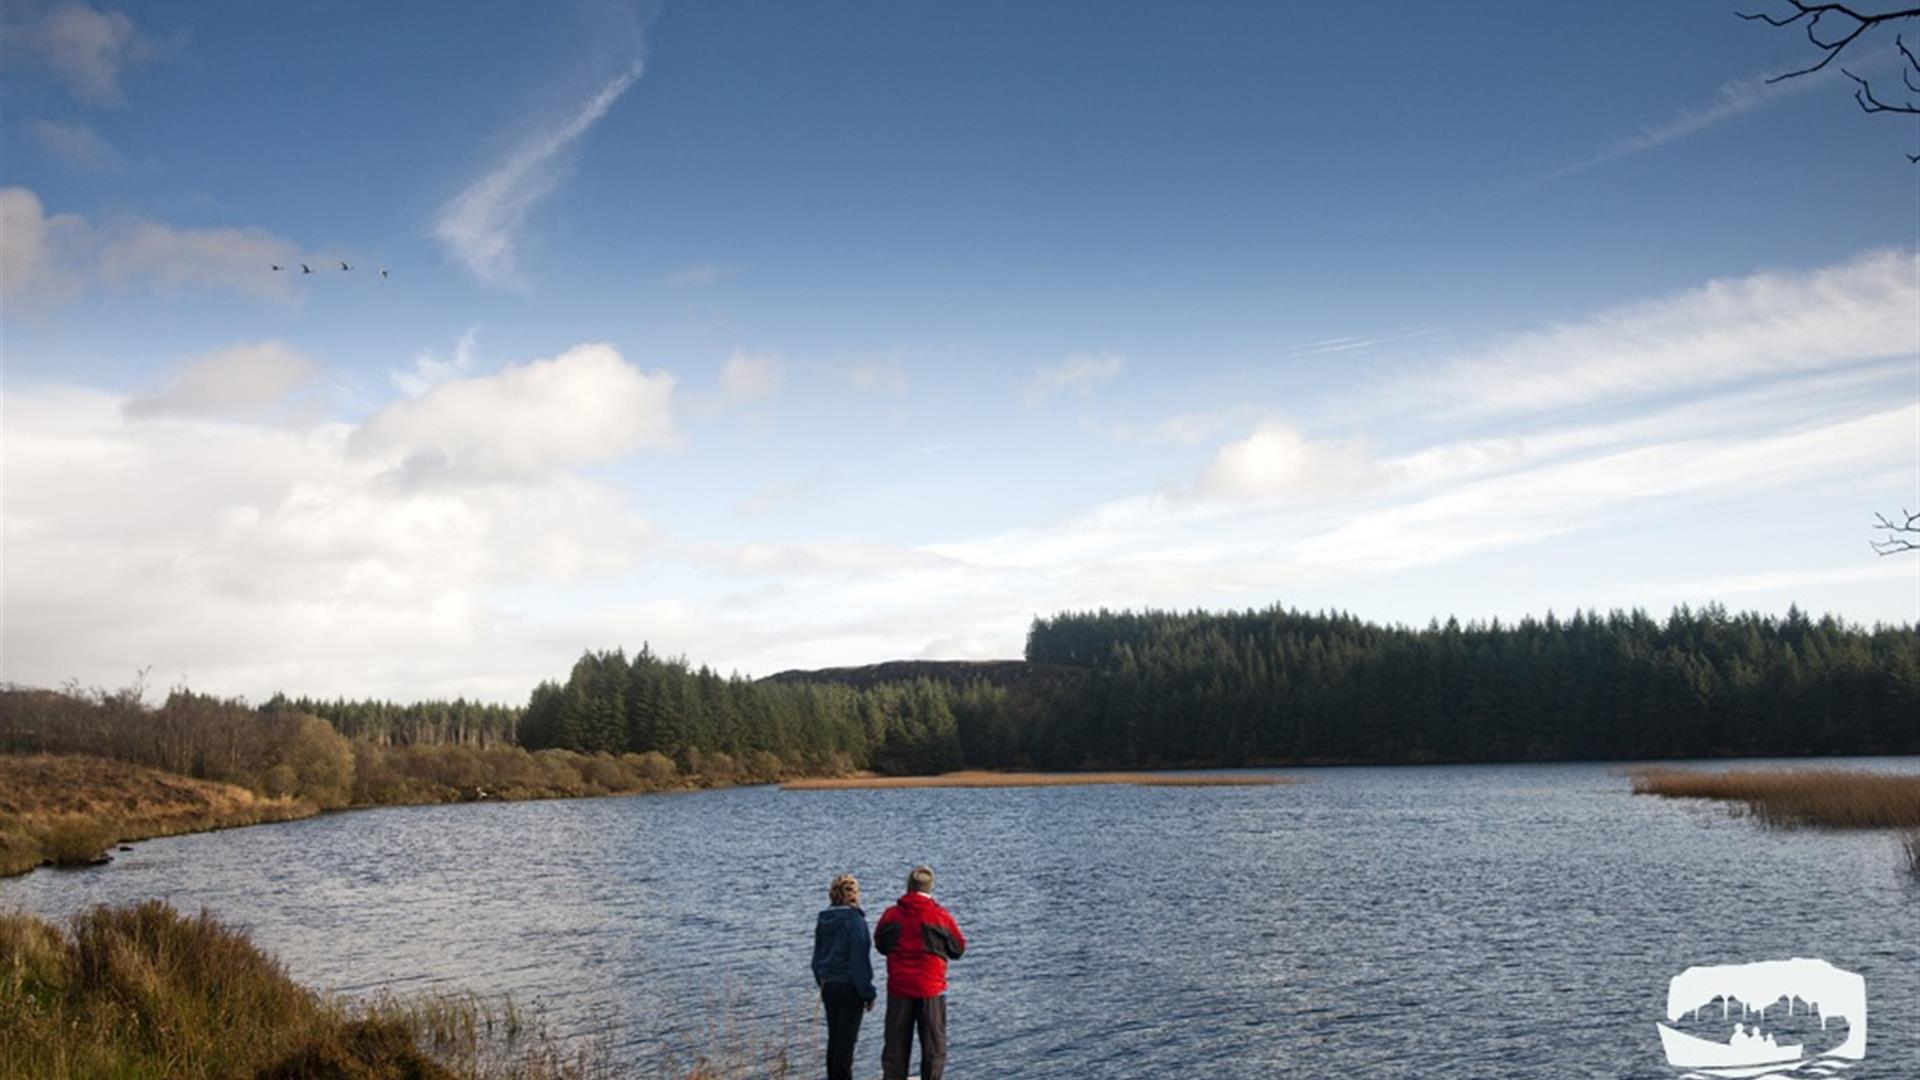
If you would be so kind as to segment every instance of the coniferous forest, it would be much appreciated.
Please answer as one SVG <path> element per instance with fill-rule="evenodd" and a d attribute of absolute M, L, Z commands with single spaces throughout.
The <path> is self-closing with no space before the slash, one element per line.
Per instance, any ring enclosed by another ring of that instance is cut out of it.
<path fill-rule="evenodd" d="M 642 652 L 630 659 L 618 651 L 583 655 L 567 679 L 536 687 L 517 731 L 524 746 L 675 755 L 766 753 L 797 769 L 852 764 L 885 772 L 928 772 L 961 767 L 1226 766 L 1296 762 L 1509 761 L 1920 752 L 1920 634 L 1912 627 L 1861 628 L 1791 610 L 1782 618 L 1710 608 L 1677 610 L 1662 621 L 1640 611 L 1464 625 L 1452 620 L 1418 629 L 1373 624 L 1345 614 L 1266 609 L 1224 613 L 1097 611 L 1037 619 L 1030 628 L 1024 665 L 919 662 L 779 675 L 752 682 Z"/>
<path fill-rule="evenodd" d="M 355 800 L 426 799 L 393 770 L 417 772 L 449 791 L 481 788 L 500 769 L 472 764 L 508 753 L 530 791 L 578 786 L 522 768 L 527 750 L 621 758 L 640 779 L 608 776 L 600 786 L 614 790 L 672 775 L 720 780 L 868 770 L 904 774 L 979 768 L 1219 767 L 1322 762 L 1387 763 L 1920 753 L 1920 632 L 1906 626 L 1867 629 L 1791 610 L 1783 617 L 1729 613 L 1715 606 L 1654 618 L 1640 611 L 1491 623 L 1384 626 L 1346 615 L 1271 608 L 1227 613 L 1099 610 L 1034 620 L 1023 661 L 960 662 L 908 661 L 746 679 L 642 650 L 586 652 L 563 679 L 539 683 L 523 708 L 456 700 L 412 703 L 274 697 L 257 708 L 178 691 L 156 712 L 121 693 L 88 704 L 45 692 L 9 691 L 0 710 L 0 747 L 15 752 L 93 752 L 256 786 L 274 762 L 356 754 Z M 326 755 L 301 751 L 299 717 L 318 717 L 347 740 Z M 549 772 L 584 767 L 570 758 L 540 759 Z"/>

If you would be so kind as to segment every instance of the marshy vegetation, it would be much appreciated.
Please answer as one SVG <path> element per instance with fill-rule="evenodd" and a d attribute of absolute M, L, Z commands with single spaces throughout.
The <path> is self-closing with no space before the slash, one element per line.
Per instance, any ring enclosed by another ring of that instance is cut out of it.
<path fill-rule="evenodd" d="M 1649 768 L 1632 773 L 1633 793 L 1675 798 L 1709 799 L 1735 803 L 1766 824 L 1782 827 L 1883 828 L 1900 830 L 1910 869 L 1920 876 L 1920 775 L 1833 769 L 1755 769 L 1709 770 Z"/>
<path fill-rule="evenodd" d="M 68 865 L 96 862 L 113 844 L 138 839 L 304 817 L 319 811 L 310 800 L 267 797 L 234 785 L 193 779 L 134 764 L 90 757 L 42 755 L 22 756 L 0 755 L 0 874 L 19 873 L 47 862 Z"/>
<path fill-rule="evenodd" d="M 158 900 L 131 906 L 93 908 L 74 917 L 63 929 L 30 916 L 0 916 L 0 1077 L 302 1077 L 523 1078 L 533 1080 L 585 1077 L 601 1071 L 591 1050 L 565 1050 L 514 1006 L 460 995 L 345 1002 L 326 998 L 299 985 L 241 934 L 205 914 L 187 918 Z"/>

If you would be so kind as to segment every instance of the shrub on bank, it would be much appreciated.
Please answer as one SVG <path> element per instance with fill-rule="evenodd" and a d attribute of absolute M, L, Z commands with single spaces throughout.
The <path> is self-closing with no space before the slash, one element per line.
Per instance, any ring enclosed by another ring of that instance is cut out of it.
<path fill-rule="evenodd" d="M 102 821 L 82 818 L 74 818 L 60 821 L 48 828 L 41 837 L 40 848 L 44 859 L 56 865 L 84 865 L 98 860 L 117 839 L 113 831 Z"/>

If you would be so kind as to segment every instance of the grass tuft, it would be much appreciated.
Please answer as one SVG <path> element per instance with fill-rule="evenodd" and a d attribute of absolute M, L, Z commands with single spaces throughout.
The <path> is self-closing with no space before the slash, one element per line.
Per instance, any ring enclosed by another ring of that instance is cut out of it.
<path fill-rule="evenodd" d="M 159 900 L 126 907 L 95 907 L 74 917 L 65 930 L 24 915 L 0 916 L 0 1077 L 293 1077 L 558 1080 L 600 1072 L 587 1054 L 566 1054 L 542 1031 L 530 1028 L 508 1007 L 455 996 L 349 1004 L 325 998 L 293 982 L 278 963 L 210 915 L 184 916 Z"/>

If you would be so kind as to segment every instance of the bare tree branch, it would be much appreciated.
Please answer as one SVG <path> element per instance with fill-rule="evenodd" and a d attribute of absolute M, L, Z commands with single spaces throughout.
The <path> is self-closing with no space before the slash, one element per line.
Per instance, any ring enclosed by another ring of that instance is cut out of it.
<path fill-rule="evenodd" d="M 1821 54 L 1816 62 L 1766 79 L 1768 85 L 1822 71 L 1871 29 L 1920 17 L 1920 6 L 1873 12 L 1863 11 L 1848 3 L 1804 0 L 1783 0 L 1791 9 L 1791 13 L 1777 16 L 1767 12 L 1735 12 L 1740 19 L 1762 22 L 1776 28 L 1801 24 L 1809 41 Z M 1920 115 L 1920 99 L 1889 101 L 1876 95 L 1869 81 L 1842 67 L 1841 72 L 1856 84 L 1855 101 L 1865 113 Z M 1920 95 L 1920 59 L 1904 42 L 1903 36 L 1896 35 L 1896 46 L 1905 63 L 1901 71 L 1902 84 L 1910 94 Z M 1920 164 L 1920 155 L 1906 154 L 1911 163 Z"/>
<path fill-rule="evenodd" d="M 1871 542 L 1871 546 L 1877 554 L 1886 555 L 1909 551 L 1920 551 L 1920 514 L 1902 509 L 1904 521 L 1897 523 L 1879 512 L 1875 515 L 1877 523 L 1873 528 L 1886 534 L 1883 539 Z"/>
<path fill-rule="evenodd" d="M 1777 28 L 1804 22 L 1807 39 L 1824 54 L 1816 64 L 1769 78 L 1766 82 L 1773 83 L 1816 72 L 1823 69 L 1866 32 L 1874 27 L 1909 18 L 1920 17 L 1920 6 L 1878 13 L 1863 13 L 1846 4 L 1833 2 L 1810 3 L 1805 0 L 1785 0 L 1795 11 L 1789 16 L 1777 17 L 1764 12 L 1753 13 L 1737 12 L 1738 17 L 1750 21 L 1760 21 Z M 1836 16 L 1852 28 L 1841 32 L 1839 27 L 1832 28 L 1840 36 L 1822 38 L 1820 26 L 1829 16 Z"/>

